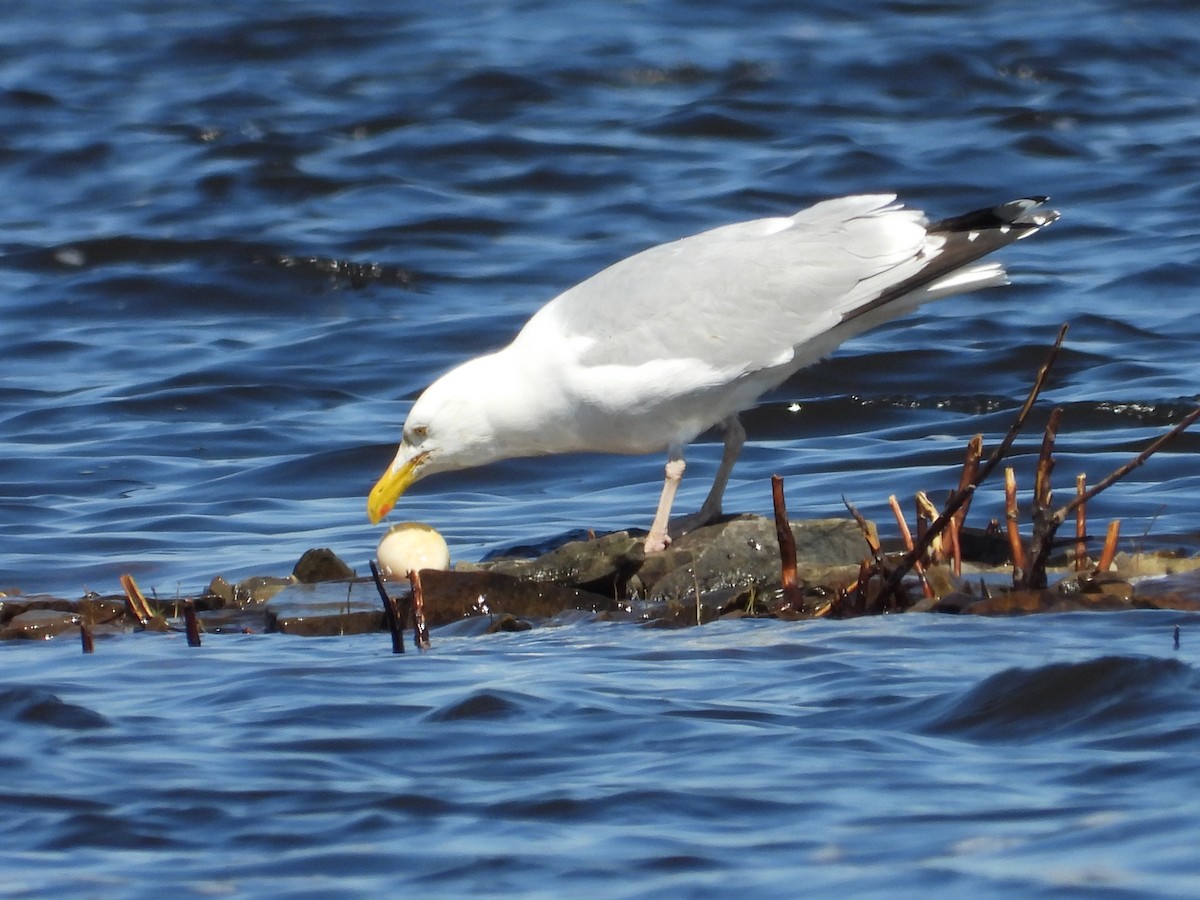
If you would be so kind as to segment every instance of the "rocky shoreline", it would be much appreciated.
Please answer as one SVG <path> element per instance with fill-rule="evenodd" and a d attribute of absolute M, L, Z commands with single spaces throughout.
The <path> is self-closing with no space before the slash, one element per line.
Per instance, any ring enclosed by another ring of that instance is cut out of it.
<path fill-rule="evenodd" d="M 1011 590 L 1011 567 L 995 559 L 1004 549 L 985 539 L 976 541 L 957 578 L 944 565 L 926 568 L 927 591 L 912 577 L 905 582 L 904 603 L 884 602 L 857 587 L 867 546 L 860 525 L 851 519 L 823 519 L 791 522 L 797 552 L 798 591 L 783 591 L 775 522 L 756 516 L 734 516 L 684 536 L 662 553 L 644 556 L 640 538 L 625 531 L 566 543 L 534 558 L 508 557 L 420 572 L 425 620 L 430 627 L 455 625 L 456 630 L 476 633 L 523 629 L 582 617 L 605 621 L 622 620 L 660 626 L 685 626 L 744 616 L 797 619 L 907 612 L 994 615 L 1143 608 L 1200 610 L 1200 561 L 1197 557 L 1119 554 L 1109 572 L 1051 570 L 1051 586 L 1042 590 Z M 372 579 L 358 573 L 328 549 L 307 551 L 288 576 L 257 576 L 232 584 L 218 576 L 196 597 L 146 598 L 149 610 L 139 615 L 126 594 L 90 595 L 74 600 L 37 593 L 0 596 L 0 639 L 48 639 L 88 632 L 98 637 L 140 630 L 182 631 L 185 611 L 194 609 L 201 633 L 272 632 L 299 635 L 339 635 L 378 632 L 386 628 L 383 603 Z M 387 589 L 406 608 L 409 586 L 407 580 L 391 584 Z"/>

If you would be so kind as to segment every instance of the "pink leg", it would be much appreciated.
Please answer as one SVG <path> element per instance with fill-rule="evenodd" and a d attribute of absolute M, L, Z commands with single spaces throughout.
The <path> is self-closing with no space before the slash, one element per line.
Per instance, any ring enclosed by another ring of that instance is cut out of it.
<path fill-rule="evenodd" d="M 669 523 L 668 530 L 669 537 L 679 537 L 714 521 L 721 516 L 723 495 L 731 473 L 745 440 L 745 432 L 737 416 L 733 415 L 721 423 L 724 434 L 724 450 L 720 466 L 709 494 L 698 512 L 679 517 Z"/>
<path fill-rule="evenodd" d="M 671 540 L 667 532 L 670 511 L 678 487 L 686 466 L 681 451 L 672 450 L 671 455 L 665 467 L 665 480 L 657 511 L 649 533 L 644 544 L 644 552 L 648 554 L 662 551 L 668 546 Z"/>

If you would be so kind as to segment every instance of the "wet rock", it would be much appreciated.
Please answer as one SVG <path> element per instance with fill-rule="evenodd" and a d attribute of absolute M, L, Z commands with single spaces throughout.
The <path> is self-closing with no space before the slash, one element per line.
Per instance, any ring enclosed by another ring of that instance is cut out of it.
<path fill-rule="evenodd" d="M 1171 609 L 1185 611 L 1200 611 L 1200 569 L 1161 577 L 1146 578 L 1138 581 L 1134 605 L 1141 608 Z"/>
<path fill-rule="evenodd" d="M 11 597 L 7 596 L 0 599 L 0 623 L 6 622 L 27 609 L 27 605 L 24 597 Z"/>
<path fill-rule="evenodd" d="M 1092 597 L 1103 596 L 1114 600 L 1128 602 L 1134 596 L 1134 589 L 1132 584 L 1120 576 L 1113 573 L 1094 573 L 1080 580 L 1081 594 L 1085 597 Z"/>
<path fill-rule="evenodd" d="M 774 522 L 758 516 L 741 516 L 700 528 L 682 537 L 662 553 L 651 555 L 630 583 L 631 590 L 639 590 L 650 599 L 682 599 L 687 596 L 753 584 L 778 585 L 780 576 L 780 560 Z M 796 544 L 799 577 L 803 581 L 817 581 L 829 578 L 831 568 L 852 567 L 855 574 L 859 563 L 868 552 L 857 523 L 848 519 L 824 519 L 790 523 Z"/>
<path fill-rule="evenodd" d="M 80 621 L 79 615 L 71 610 L 40 608 L 23 611 L 12 618 L 0 630 L 0 639 L 14 639 L 47 640 L 68 631 L 77 631 Z"/>
<path fill-rule="evenodd" d="M 1062 594 L 1049 590 L 1015 590 L 996 593 L 990 597 L 981 599 L 961 607 L 961 613 L 976 615 L 1011 615 L 1026 614 L 1056 610 L 1065 604 L 1067 608 L 1071 608 L 1070 601 L 1066 600 Z"/>
<path fill-rule="evenodd" d="M 1039 613 L 1054 613 L 1078 611 L 1114 611 L 1134 608 L 1131 598 L 1119 591 L 1111 593 L 1065 593 L 1056 590 L 1016 590 L 1000 593 L 964 607 L 961 611 L 968 614 L 981 615 L 1013 615 Z"/>
<path fill-rule="evenodd" d="M 288 584 L 265 602 L 266 630 L 308 636 L 323 636 L 367 633 L 381 630 L 384 623 L 382 606 L 373 585 L 361 583 L 324 582 L 316 584 Z"/>
<path fill-rule="evenodd" d="M 76 606 L 72 601 L 46 594 L 31 594 L 0 599 L 0 621 L 9 620 L 20 613 L 31 610 L 51 610 L 65 612 L 75 610 Z"/>
<path fill-rule="evenodd" d="M 243 607 L 261 605 L 265 603 L 286 588 L 295 584 L 295 580 L 291 577 L 256 576 L 242 580 L 234 586 L 232 604 Z"/>
<path fill-rule="evenodd" d="M 197 615 L 202 632 L 209 634 L 251 633 L 258 633 L 265 630 L 265 618 L 261 608 L 243 608 L 231 606 L 211 609 L 206 611 L 198 611 Z"/>
<path fill-rule="evenodd" d="M 616 532 L 598 538 L 569 542 L 534 559 L 520 559 L 504 558 L 476 564 L 463 563 L 456 566 L 456 572 L 488 571 L 507 575 L 524 580 L 556 583 L 607 596 L 624 596 L 629 578 L 647 561 L 642 548 L 644 540 L 630 536 L 628 532 Z"/>
<path fill-rule="evenodd" d="M 124 597 L 116 596 L 102 596 L 93 594 L 85 597 L 76 603 L 76 608 L 83 619 L 93 626 L 97 625 L 123 623 L 126 617 L 127 607 Z"/>
<path fill-rule="evenodd" d="M 327 548 L 308 549 L 296 563 L 292 574 L 295 581 L 304 584 L 311 584 L 335 581 L 346 581 L 354 578 L 355 574 L 352 569 L 331 550 Z"/>
<path fill-rule="evenodd" d="M 548 582 L 528 581 L 498 572 L 441 571 L 430 569 L 420 572 L 426 620 L 431 627 L 456 621 L 465 617 L 484 615 L 503 617 L 509 615 L 519 619 L 552 617 L 565 609 L 579 609 L 597 611 L 616 608 L 615 599 Z"/>
<path fill-rule="evenodd" d="M 1200 569 L 1200 557 L 1183 555 L 1169 551 L 1133 554 L 1124 552 L 1117 553 L 1114 558 L 1114 570 L 1126 578 L 1137 576 L 1160 576 L 1179 575 Z"/>
<path fill-rule="evenodd" d="M 223 606 L 235 604 L 236 588 L 221 576 L 215 576 L 206 589 L 205 596 L 218 598 Z"/>

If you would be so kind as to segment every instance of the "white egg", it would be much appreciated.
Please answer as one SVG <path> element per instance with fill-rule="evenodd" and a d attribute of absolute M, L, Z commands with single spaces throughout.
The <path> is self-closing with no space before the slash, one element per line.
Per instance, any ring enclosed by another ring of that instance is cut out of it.
<path fill-rule="evenodd" d="M 444 538 L 433 528 L 422 523 L 407 522 L 392 526 L 380 541 L 377 551 L 378 564 L 383 577 L 390 580 L 406 579 L 410 571 L 425 569 L 446 569 L 449 564 L 449 550 Z"/>

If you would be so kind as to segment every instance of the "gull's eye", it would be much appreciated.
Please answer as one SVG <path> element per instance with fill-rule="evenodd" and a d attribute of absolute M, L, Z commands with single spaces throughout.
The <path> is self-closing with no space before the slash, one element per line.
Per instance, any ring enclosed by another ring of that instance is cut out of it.
<path fill-rule="evenodd" d="M 411 428 L 406 438 L 407 442 L 411 444 L 416 444 L 421 442 L 428 436 L 428 427 L 424 425 L 419 425 Z"/>

